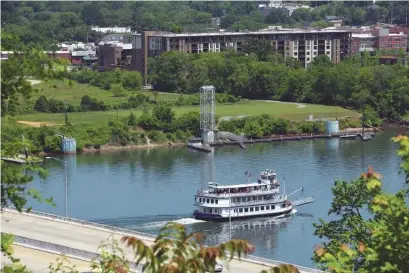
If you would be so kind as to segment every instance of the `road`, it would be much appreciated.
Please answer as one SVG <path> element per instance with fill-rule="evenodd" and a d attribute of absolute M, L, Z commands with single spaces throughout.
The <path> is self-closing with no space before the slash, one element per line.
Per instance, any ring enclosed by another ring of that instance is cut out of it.
<path fill-rule="evenodd" d="M 62 221 L 39 217 L 31 214 L 25 214 L 3 211 L 1 217 L 1 224 L 2 232 L 7 233 L 11 233 L 20 236 L 60 245 L 89 252 L 97 252 L 97 249 L 101 242 L 105 242 L 110 235 L 115 239 L 119 241 L 123 235 L 129 235 L 136 236 L 146 244 L 150 246 L 153 242 L 152 238 L 131 234 L 121 234 L 106 230 L 75 223 L 69 223 Z M 261 270 L 270 268 L 268 266 L 247 261 L 241 261 L 234 259 L 228 264 L 228 268 L 225 266 L 224 272 L 233 273 L 259 273 Z M 124 248 L 125 254 L 129 260 L 134 260 L 134 254 L 130 248 Z"/>
<path fill-rule="evenodd" d="M 14 244 L 14 257 L 20 259 L 21 264 L 26 265 L 28 269 L 35 273 L 49 273 L 48 267 L 52 261 L 56 265 L 55 261 L 62 256 L 55 254 L 49 253 L 20 246 Z M 67 260 L 71 263 L 67 263 L 66 265 L 73 266 L 80 272 L 90 271 L 90 263 L 85 261 L 70 258 Z M 7 264 L 11 264 L 12 263 L 3 257 L 1 260 L 1 265 L 2 267 Z"/>

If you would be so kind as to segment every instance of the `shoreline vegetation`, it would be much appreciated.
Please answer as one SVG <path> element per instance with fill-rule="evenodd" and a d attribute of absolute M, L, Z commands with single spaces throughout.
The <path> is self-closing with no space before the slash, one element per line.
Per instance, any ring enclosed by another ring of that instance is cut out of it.
<path fill-rule="evenodd" d="M 110 144 L 102 145 L 98 148 L 91 147 L 87 148 L 85 147 L 78 151 L 78 153 L 97 153 L 104 152 L 102 153 L 113 152 L 130 150 L 149 149 L 167 148 L 182 147 L 187 147 L 187 142 L 171 142 L 169 141 L 165 143 L 133 144 L 123 146 L 116 144 Z M 271 139 L 278 140 L 282 137 L 283 139 L 280 141 L 293 141 L 285 138 L 292 137 L 302 137 L 311 136 L 314 138 L 321 138 L 329 134 L 287 134 L 279 135 L 273 134 L 275 135 L 265 136 L 260 138 L 250 139 L 256 142 L 251 144 L 263 143 L 267 143 Z M 340 133 L 349 134 L 359 133 L 363 130 L 358 127 L 353 128 L 346 128 L 340 131 Z M 384 131 L 383 127 L 366 128 L 365 131 L 368 132 L 380 132 Z M 216 143 L 213 147 L 223 146 L 227 146 L 236 143 L 227 141 L 221 145 Z M 40 152 L 36 155 L 42 155 L 53 154 L 56 152 Z M 392 125 L 388 125 L 389 129 L 398 127 Z"/>

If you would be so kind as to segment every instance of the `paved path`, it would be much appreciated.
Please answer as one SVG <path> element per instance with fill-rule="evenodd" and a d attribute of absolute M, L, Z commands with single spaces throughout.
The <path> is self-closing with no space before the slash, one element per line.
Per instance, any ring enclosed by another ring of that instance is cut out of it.
<path fill-rule="evenodd" d="M 305 108 L 306 106 L 305 104 L 292 102 L 277 101 L 275 100 L 257 100 L 259 101 L 273 103 L 279 103 L 283 104 L 296 105 L 298 109 L 299 108 Z"/>
<path fill-rule="evenodd" d="M 14 257 L 20 259 L 21 264 L 26 265 L 28 269 L 35 273 L 49 273 L 48 267 L 52 261 L 55 265 L 55 261 L 61 256 L 59 255 L 32 249 L 16 245 L 14 245 Z M 65 264 L 70 266 L 75 265 L 75 266 L 79 272 L 91 271 L 90 268 L 90 264 L 91 263 L 75 259 L 69 258 L 70 264 Z M 2 267 L 7 264 L 12 264 L 8 259 L 2 258 L 1 261 L 1 265 Z"/>
<path fill-rule="evenodd" d="M 1 216 L 1 224 L 2 232 L 7 233 L 11 233 L 20 236 L 60 245 L 89 252 L 97 252 L 97 249 L 101 242 L 104 241 L 111 235 L 118 240 L 124 235 L 130 235 L 135 236 L 144 241 L 144 244 L 151 245 L 153 241 L 152 237 L 147 236 L 114 232 L 106 229 L 88 226 L 73 222 L 65 222 L 61 220 L 54 220 L 50 218 L 42 217 L 31 214 L 24 214 L 8 211 L 4 211 Z M 224 272 L 237 273 L 257 273 L 264 269 L 268 269 L 270 266 L 265 265 L 251 261 L 241 261 L 234 259 L 229 264 L 229 269 L 225 268 Z M 131 249 L 125 248 L 125 253 L 129 260 L 134 260 L 134 255 Z M 302 272 L 313 272 L 308 270 Z"/>

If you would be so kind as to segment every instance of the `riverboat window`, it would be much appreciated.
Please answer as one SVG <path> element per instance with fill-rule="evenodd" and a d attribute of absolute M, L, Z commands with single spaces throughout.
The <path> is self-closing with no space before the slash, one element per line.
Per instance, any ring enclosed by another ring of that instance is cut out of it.
<path fill-rule="evenodd" d="M 259 211 L 259 207 L 255 207 L 255 211 Z"/>
<path fill-rule="evenodd" d="M 258 196 L 258 200 L 262 200 L 262 196 Z"/>
<path fill-rule="evenodd" d="M 199 198 L 199 202 L 202 203 L 202 198 Z"/>
<path fill-rule="evenodd" d="M 253 196 L 253 197 L 254 202 L 257 198 L 256 196 Z"/>
<path fill-rule="evenodd" d="M 241 209 L 240 207 L 239 212 L 242 213 L 243 211 L 242 207 Z"/>
<path fill-rule="evenodd" d="M 209 199 L 206 199 L 206 203 L 209 203 Z"/>
<path fill-rule="evenodd" d="M 264 206 L 261 206 L 261 210 L 263 211 L 264 210 Z"/>
<path fill-rule="evenodd" d="M 212 209 L 210 209 L 210 213 L 212 213 Z"/>
<path fill-rule="evenodd" d="M 244 211 L 247 212 L 248 212 L 248 208 L 245 208 Z"/>
<path fill-rule="evenodd" d="M 254 208 L 252 207 L 250 207 L 250 212 L 253 212 L 254 210 Z"/>
<path fill-rule="evenodd" d="M 215 203 L 216 204 L 218 204 L 218 200 L 216 198 Z"/>
<path fill-rule="evenodd" d="M 214 199 L 211 199 L 211 204 L 215 203 L 214 202 Z"/>
<path fill-rule="evenodd" d="M 285 203 L 284 203 L 280 206 L 283 208 L 285 208 Z"/>
<path fill-rule="evenodd" d="M 275 209 L 275 205 L 272 205 L 271 208 L 273 211 Z"/>

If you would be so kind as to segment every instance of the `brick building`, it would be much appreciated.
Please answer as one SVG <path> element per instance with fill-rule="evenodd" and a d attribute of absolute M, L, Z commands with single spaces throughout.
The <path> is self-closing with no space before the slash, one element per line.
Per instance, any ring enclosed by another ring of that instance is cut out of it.
<path fill-rule="evenodd" d="M 401 50 L 408 51 L 408 36 L 404 32 L 392 33 L 391 28 L 379 27 L 374 27 L 374 28 L 362 30 L 367 33 L 352 33 L 351 46 L 351 53 L 354 54 L 364 52 L 374 52 L 375 50 L 390 51 L 397 52 Z M 392 31 L 396 31 L 398 29 L 392 29 Z"/>

